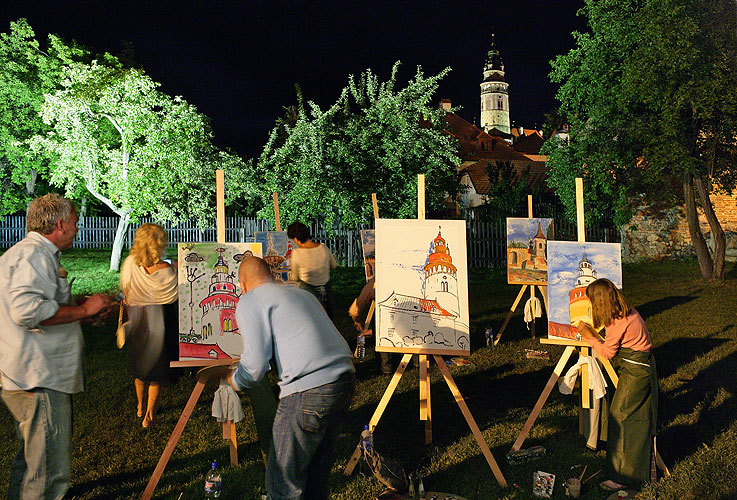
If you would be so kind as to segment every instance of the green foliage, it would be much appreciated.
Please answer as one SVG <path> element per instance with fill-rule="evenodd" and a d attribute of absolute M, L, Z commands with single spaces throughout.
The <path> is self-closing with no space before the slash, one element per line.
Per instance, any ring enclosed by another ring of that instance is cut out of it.
<path fill-rule="evenodd" d="M 633 201 L 673 203 L 684 172 L 693 173 L 718 182 L 726 189 L 734 188 L 735 137 L 737 133 L 737 76 L 735 32 L 737 26 L 734 1 L 694 2 L 686 0 L 589 0 L 581 12 L 588 18 L 590 33 L 573 33 L 577 47 L 552 61 L 551 81 L 562 83 L 556 97 L 562 102 L 560 112 L 571 120 L 570 146 L 548 142 L 544 150 L 552 168 L 549 183 L 563 201 L 571 217 L 575 212 L 574 177 L 584 176 L 587 216 L 595 220 L 608 208 L 616 209 L 616 223 L 628 221 Z"/>
<path fill-rule="evenodd" d="M 248 179 L 249 192 L 257 192 L 265 207 L 259 215 L 273 218 L 273 208 L 270 199 L 272 192 L 280 192 L 280 213 L 283 221 L 324 219 L 330 224 L 336 220 L 349 227 L 366 222 L 372 217 L 370 194 L 377 193 L 381 216 L 403 218 L 416 216 L 416 175 L 423 172 L 426 176 L 426 202 L 428 209 L 440 208 L 444 199 L 457 193 L 458 189 L 455 166 L 460 163 L 455 142 L 443 130 L 445 111 L 430 104 L 440 80 L 449 72 L 449 68 L 432 77 L 425 77 L 420 68 L 404 89 L 395 90 L 399 63 L 395 63 L 390 79 L 383 83 L 368 69 L 356 79 L 353 75 L 336 102 L 324 111 L 310 101 L 305 108 L 298 92 L 299 103 L 289 119 L 280 119 Z"/>
<path fill-rule="evenodd" d="M 529 167 L 522 171 L 517 173 L 510 161 L 499 161 L 487 163 L 486 172 L 490 181 L 490 191 L 484 204 L 475 209 L 478 216 L 482 219 L 504 219 L 508 217 L 520 217 L 527 216 L 527 196 L 531 194 L 536 195 L 533 191 L 529 182 Z"/>

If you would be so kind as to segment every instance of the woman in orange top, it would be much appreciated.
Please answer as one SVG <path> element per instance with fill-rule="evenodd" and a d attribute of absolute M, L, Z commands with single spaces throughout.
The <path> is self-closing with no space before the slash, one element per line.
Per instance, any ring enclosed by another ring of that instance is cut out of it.
<path fill-rule="evenodd" d="M 649 333 L 643 319 L 612 282 L 606 279 L 599 279 L 587 286 L 586 293 L 592 304 L 593 323 L 597 328 L 604 326 L 606 336 L 603 342 L 597 338 L 591 326 L 581 321 L 577 326 L 584 340 L 589 343 L 596 352 L 607 359 L 617 358 L 619 362 L 619 381 L 609 412 L 607 446 L 607 480 L 601 483 L 601 487 L 608 490 L 621 490 L 627 486 L 636 487 L 649 480 L 653 437 L 656 431 L 657 401 L 658 391 L 656 370 Z"/>

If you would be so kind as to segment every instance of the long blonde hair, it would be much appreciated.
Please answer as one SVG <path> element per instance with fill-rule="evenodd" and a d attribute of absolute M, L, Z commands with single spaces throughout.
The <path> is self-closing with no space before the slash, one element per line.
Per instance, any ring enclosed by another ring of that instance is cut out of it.
<path fill-rule="evenodd" d="M 164 255 L 168 241 L 167 235 L 162 226 L 151 223 L 146 223 L 139 227 L 136 231 L 133 244 L 130 250 L 130 255 L 133 256 L 135 263 L 140 266 L 149 267 L 159 262 Z"/>
<path fill-rule="evenodd" d="M 614 320 L 627 317 L 631 309 L 630 305 L 621 292 L 609 279 L 601 278 L 588 285 L 586 289 L 586 295 L 589 299 L 592 305 L 592 317 L 595 327 L 607 326 Z"/>

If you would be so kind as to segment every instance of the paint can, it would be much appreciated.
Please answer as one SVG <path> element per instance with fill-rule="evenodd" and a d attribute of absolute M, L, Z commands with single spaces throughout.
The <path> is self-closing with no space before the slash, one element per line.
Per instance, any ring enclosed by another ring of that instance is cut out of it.
<path fill-rule="evenodd" d="M 565 486 L 567 495 L 573 498 L 579 498 L 581 491 L 581 481 L 577 478 L 571 478 L 566 481 Z"/>

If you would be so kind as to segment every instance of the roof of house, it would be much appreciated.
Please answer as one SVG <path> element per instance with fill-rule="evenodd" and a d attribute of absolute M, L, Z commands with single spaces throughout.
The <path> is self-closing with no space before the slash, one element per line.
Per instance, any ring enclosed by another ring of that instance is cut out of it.
<path fill-rule="evenodd" d="M 432 314 L 449 317 L 455 317 L 455 315 L 441 307 L 435 300 L 431 300 L 400 294 L 393 292 L 390 296 L 379 304 L 384 306 L 403 311 Z"/>
<path fill-rule="evenodd" d="M 226 353 L 216 344 L 209 344 L 193 343 L 179 342 L 179 352 L 180 358 L 221 359 L 231 359 L 231 356 Z"/>
<path fill-rule="evenodd" d="M 533 130 L 529 135 L 525 129 L 525 135 L 520 137 L 513 143 L 512 148 L 517 151 L 527 154 L 537 155 L 539 152 L 544 142 L 543 137 L 538 132 Z"/>

